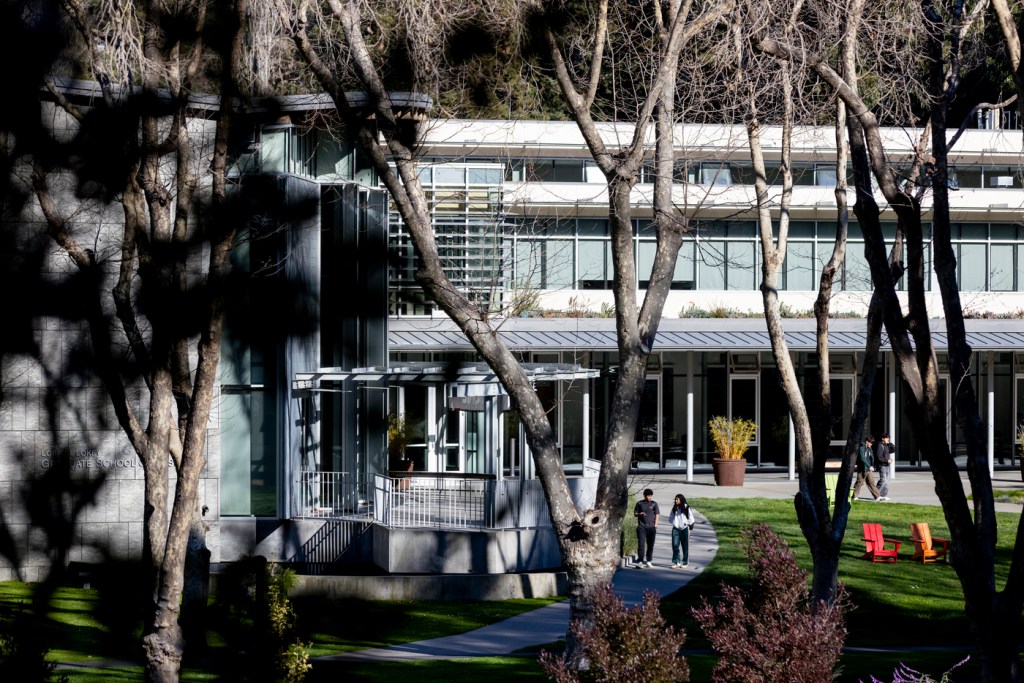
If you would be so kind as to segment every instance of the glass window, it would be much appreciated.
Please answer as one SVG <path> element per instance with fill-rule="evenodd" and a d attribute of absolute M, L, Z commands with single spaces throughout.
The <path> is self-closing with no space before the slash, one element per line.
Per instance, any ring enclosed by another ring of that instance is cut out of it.
<path fill-rule="evenodd" d="M 712 185 L 728 185 L 732 184 L 731 170 L 728 164 L 720 163 L 702 163 L 700 168 L 701 172 L 701 184 Z"/>
<path fill-rule="evenodd" d="M 653 268 L 657 246 L 656 242 L 645 240 L 639 242 L 637 246 L 637 278 L 639 282 L 639 287 L 644 288 L 648 287 L 651 273 Z"/>
<path fill-rule="evenodd" d="M 262 173 L 278 172 L 282 173 L 286 171 L 285 164 L 286 155 L 290 133 L 290 128 L 277 128 L 275 129 L 263 129 L 261 135 L 260 154 Z"/>
<path fill-rule="evenodd" d="M 793 182 L 794 186 L 810 186 L 815 184 L 815 176 L 813 164 L 797 163 L 792 165 Z M 781 183 L 781 173 L 780 175 L 780 185 Z"/>
<path fill-rule="evenodd" d="M 751 242 L 728 242 L 728 249 L 727 289 L 748 291 L 755 288 L 756 265 L 755 244 Z"/>
<path fill-rule="evenodd" d="M 516 282 L 519 287 L 535 289 L 557 289 L 571 287 L 574 280 L 573 244 L 572 240 L 520 240 L 517 245 L 516 262 Z"/>
<path fill-rule="evenodd" d="M 609 236 L 609 223 L 607 219 L 590 219 L 580 218 L 577 223 L 578 229 L 578 234 L 581 236 L 604 237 Z"/>
<path fill-rule="evenodd" d="M 952 177 L 954 177 L 956 183 L 959 188 L 978 188 L 982 187 L 982 172 L 980 166 L 958 166 L 953 169 Z"/>
<path fill-rule="evenodd" d="M 816 262 L 815 272 L 820 274 L 832 256 L 833 246 L 832 242 L 818 242 L 816 246 Z M 843 277 L 850 250 L 852 245 L 847 245 L 847 257 L 835 275 L 833 286 L 836 289 L 842 289 L 843 283 Z"/>
<path fill-rule="evenodd" d="M 644 236 L 648 236 L 652 237 L 656 235 L 656 230 L 653 221 L 649 219 L 640 219 L 635 221 L 635 225 L 634 228 L 637 235 Z"/>
<path fill-rule="evenodd" d="M 959 248 L 959 254 L 957 268 L 960 291 L 985 291 L 988 269 L 986 261 L 986 244 L 971 244 L 954 245 L 954 249 Z"/>
<path fill-rule="evenodd" d="M 784 265 L 785 279 L 784 286 L 787 290 L 800 291 L 813 291 L 817 290 L 816 275 L 814 265 L 814 242 L 792 242 L 788 243 L 786 260 Z"/>
<path fill-rule="evenodd" d="M 275 427 L 276 414 L 272 392 L 248 388 L 238 391 L 224 391 L 221 396 L 221 469 L 220 511 L 223 516 L 276 516 L 277 507 L 276 496 L 277 472 L 276 468 Z"/>
<path fill-rule="evenodd" d="M 835 165 L 821 164 L 816 164 L 814 168 L 815 180 L 815 186 L 835 187 L 837 181 L 837 177 Z"/>
<path fill-rule="evenodd" d="M 685 182 L 692 183 L 697 183 L 697 172 L 699 165 L 695 163 L 684 160 L 677 160 L 674 165 L 673 181 L 681 183 Z"/>
<path fill-rule="evenodd" d="M 757 237 L 756 223 L 753 221 L 732 221 L 727 224 L 728 233 L 729 237 L 744 237 L 753 238 Z"/>
<path fill-rule="evenodd" d="M 502 179 L 502 173 L 501 168 L 470 168 L 468 172 L 469 173 L 468 180 L 469 184 L 478 184 L 495 185 L 500 183 Z"/>
<path fill-rule="evenodd" d="M 866 259 L 864 251 L 864 242 L 851 242 L 847 245 L 845 273 L 845 289 L 852 291 L 872 291 L 872 285 L 870 268 Z"/>
<path fill-rule="evenodd" d="M 757 423 L 759 419 L 757 398 L 758 394 L 758 375 L 732 375 L 730 379 L 729 394 L 729 419 L 746 419 Z M 750 444 L 756 446 L 759 442 L 759 428 Z"/>
<path fill-rule="evenodd" d="M 789 229 L 789 238 L 793 239 L 806 238 L 814 239 L 815 233 L 815 223 L 811 221 L 791 221 Z"/>
<path fill-rule="evenodd" d="M 1021 179 L 1017 171 L 1014 167 L 993 167 L 985 167 L 985 187 L 992 188 L 1009 189 L 1022 187 Z"/>
<path fill-rule="evenodd" d="M 466 169 L 462 167 L 440 166 L 434 168 L 435 176 L 435 185 L 457 185 L 461 186 L 465 184 Z"/>
<path fill-rule="evenodd" d="M 548 180 L 555 182 L 571 182 L 576 183 L 583 182 L 584 178 L 584 166 L 583 162 L 576 160 L 555 160 L 551 162 L 552 166 L 551 173 Z"/>
<path fill-rule="evenodd" d="M 637 423 L 634 446 L 638 447 L 651 446 L 659 446 L 661 442 L 660 377 L 656 375 L 651 375 L 645 381 L 640 402 L 640 411 Z"/>
<path fill-rule="evenodd" d="M 1015 291 L 1014 277 L 1016 272 L 1014 254 L 1015 246 L 1006 244 L 992 244 L 991 249 L 991 265 L 990 274 L 991 280 L 990 287 L 991 291 Z"/>
<path fill-rule="evenodd" d="M 725 242 L 718 240 L 701 240 L 697 245 L 700 260 L 698 265 L 699 283 L 699 290 L 725 290 L 725 269 L 726 259 Z"/>
<path fill-rule="evenodd" d="M 1018 229 L 1016 225 L 1012 224 L 990 224 L 990 229 L 991 239 L 996 240 L 1013 240 L 1017 239 Z"/>
<path fill-rule="evenodd" d="M 611 252 L 611 245 L 609 241 L 601 240 L 581 240 L 578 245 L 578 289 L 609 289 L 613 278 Z"/>
<path fill-rule="evenodd" d="M 695 288 L 694 280 L 695 276 L 694 272 L 695 262 L 694 255 L 695 245 L 693 241 L 685 239 L 680 248 L 673 275 L 672 289 L 690 290 Z"/>
<path fill-rule="evenodd" d="M 742 185 L 753 185 L 755 182 L 755 174 L 754 169 L 751 163 L 735 163 L 731 164 L 732 178 L 734 183 Z"/>

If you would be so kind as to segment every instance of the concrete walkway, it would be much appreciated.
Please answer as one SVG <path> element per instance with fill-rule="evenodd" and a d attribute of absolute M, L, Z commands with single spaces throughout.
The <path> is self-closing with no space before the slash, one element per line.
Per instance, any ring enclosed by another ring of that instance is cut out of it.
<path fill-rule="evenodd" d="M 650 569 L 621 568 L 612 579 L 615 591 L 629 607 L 640 603 L 644 590 L 654 590 L 664 597 L 684 586 L 713 560 L 719 549 L 714 529 L 698 511 L 699 522 L 691 534 L 689 565 L 684 571 L 671 569 L 671 534 L 667 514 L 675 495 L 681 493 L 698 506 L 700 498 L 791 498 L 799 490 L 797 481 L 788 479 L 787 473 L 748 473 L 743 487 L 728 488 L 715 486 L 712 474 L 697 474 L 692 482 L 686 482 L 684 475 L 664 474 L 633 476 L 630 489 L 652 488 L 663 513 L 654 553 L 654 567 Z M 314 659 L 317 663 L 416 660 L 422 659 L 501 656 L 563 639 L 570 621 L 567 601 L 558 603 L 462 634 L 381 648 L 370 649 Z M 895 503 L 939 505 L 930 472 L 898 472 L 890 485 L 891 502 L 861 501 L 865 505 L 887 505 Z M 996 490 L 1024 488 L 1017 472 L 996 472 L 993 482 Z M 1021 513 L 1021 505 L 997 503 L 997 510 Z M 860 494 L 866 498 L 870 496 L 865 487 Z M 965 489 L 970 492 L 969 483 L 964 475 Z"/>
<path fill-rule="evenodd" d="M 531 648 L 564 638 L 569 624 L 569 601 L 563 601 L 466 633 L 428 640 L 316 658 L 315 662 L 348 661 L 394 661 L 439 658 L 504 656 L 525 648 Z M 613 579 L 614 590 L 629 607 L 640 604 L 645 590 L 652 590 L 664 597 L 685 585 L 711 562 L 717 552 L 718 544 L 714 530 L 703 516 L 698 515 L 698 523 L 691 533 L 689 559 L 689 566 L 683 569 L 671 569 L 671 533 L 665 513 L 661 520 L 653 554 L 654 567 L 647 569 L 627 567 L 618 570 Z M 667 505 L 656 497 L 664 513 L 668 511 L 673 498 L 667 497 Z"/>

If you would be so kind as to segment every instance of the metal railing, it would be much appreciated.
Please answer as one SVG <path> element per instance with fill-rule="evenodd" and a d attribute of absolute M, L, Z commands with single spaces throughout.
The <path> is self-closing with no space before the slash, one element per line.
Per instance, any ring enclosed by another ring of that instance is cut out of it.
<path fill-rule="evenodd" d="M 351 517 L 355 516 L 371 518 L 371 511 L 368 501 L 366 477 L 344 472 L 316 471 L 302 471 L 299 475 L 296 485 L 296 494 L 295 498 L 298 509 L 297 517 L 327 518 Z"/>
<path fill-rule="evenodd" d="M 548 508 L 539 480 L 497 480 L 478 476 L 420 473 L 397 477 L 375 475 L 369 489 L 366 478 L 343 472 L 306 471 L 300 473 L 296 481 L 297 517 L 333 519 L 371 519 L 377 523 L 396 528 L 507 529 L 551 526 Z M 568 482 L 577 509 L 582 511 L 593 505 L 596 493 L 597 476 L 569 477 Z"/>
<path fill-rule="evenodd" d="M 376 475 L 374 487 L 374 520 L 383 525 L 400 528 L 495 529 L 525 528 L 550 526 L 548 507 L 539 481 L 502 480 L 475 478 L 454 478 L 442 475 L 419 474 L 414 476 L 395 478 Z M 597 477 L 569 478 L 575 506 L 581 511 L 594 504 Z"/>

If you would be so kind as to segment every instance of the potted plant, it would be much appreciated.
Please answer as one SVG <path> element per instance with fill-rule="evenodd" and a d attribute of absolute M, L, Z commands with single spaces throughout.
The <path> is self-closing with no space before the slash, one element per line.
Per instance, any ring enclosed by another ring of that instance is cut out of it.
<path fill-rule="evenodd" d="M 756 433 L 757 427 L 753 421 L 741 418 L 731 419 L 721 416 L 716 416 L 709 421 L 709 431 L 718 456 L 712 462 L 715 481 L 718 486 L 743 486 L 746 462 L 743 457 Z"/>
<path fill-rule="evenodd" d="M 387 419 L 388 452 L 389 460 L 388 468 L 392 471 L 407 472 L 412 470 L 413 465 L 412 461 L 406 459 L 406 448 L 410 440 L 410 436 L 404 415 L 389 413 Z"/>

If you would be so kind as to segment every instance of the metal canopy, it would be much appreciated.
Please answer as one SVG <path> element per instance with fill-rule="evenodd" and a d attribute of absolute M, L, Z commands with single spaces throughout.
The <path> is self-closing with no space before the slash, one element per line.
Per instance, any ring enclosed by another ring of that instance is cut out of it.
<path fill-rule="evenodd" d="M 501 321 L 498 332 L 510 349 L 517 351 L 573 350 L 615 352 L 619 348 L 613 319 L 538 319 L 512 319 Z M 767 351 L 772 348 L 763 318 L 744 319 L 665 319 L 661 321 L 653 351 Z M 390 352 L 453 351 L 472 350 L 471 344 L 451 321 L 437 319 L 400 319 L 389 321 L 388 347 Z M 968 342 L 975 351 L 1024 351 L 1024 319 L 966 320 Z M 830 320 L 829 343 L 833 351 L 863 351 L 866 337 L 866 320 L 841 318 Z M 815 321 L 811 319 L 785 319 L 787 345 L 794 351 L 813 351 L 816 347 Z M 937 350 L 944 350 L 948 347 L 944 319 L 932 320 L 932 336 Z M 882 346 L 888 346 L 888 336 L 882 333 Z"/>
<path fill-rule="evenodd" d="M 297 391 L 330 391 L 331 386 L 345 381 L 393 383 L 429 383 L 498 384 L 499 380 L 491 368 L 483 363 L 408 362 L 396 366 L 356 368 L 349 370 L 338 368 L 323 368 L 315 372 L 296 373 L 292 388 Z M 520 364 L 529 379 L 534 382 L 589 379 L 599 377 L 599 370 L 588 369 L 576 364 L 558 363 L 524 363 Z"/>

